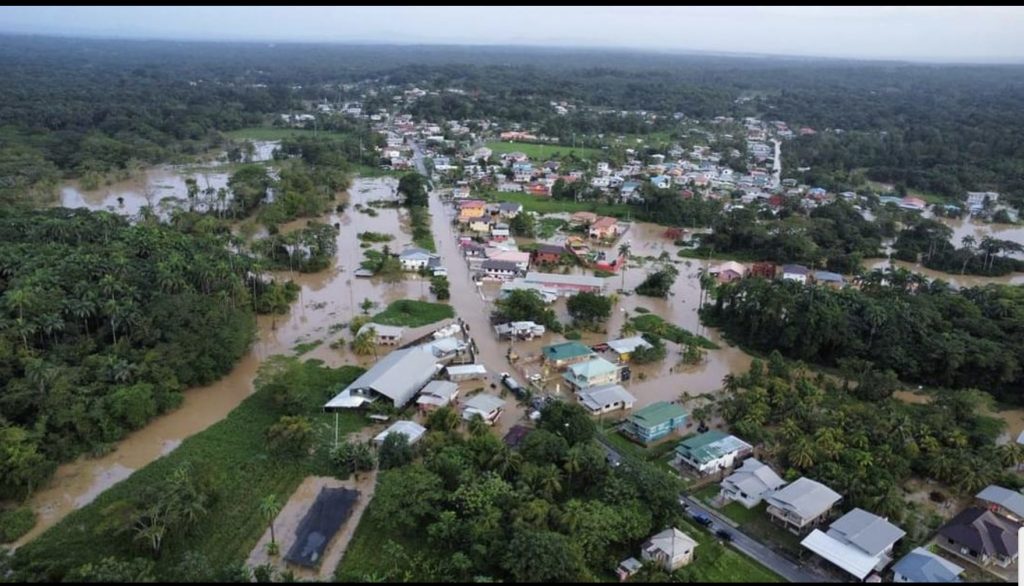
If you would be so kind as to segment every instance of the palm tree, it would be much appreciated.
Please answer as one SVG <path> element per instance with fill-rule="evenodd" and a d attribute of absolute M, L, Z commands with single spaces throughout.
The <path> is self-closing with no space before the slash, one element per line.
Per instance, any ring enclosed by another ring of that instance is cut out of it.
<path fill-rule="evenodd" d="M 583 456 L 579 446 L 575 446 L 569 450 L 566 460 L 563 465 L 563 468 L 568 475 L 568 484 L 571 488 L 572 484 L 573 475 L 580 472 L 582 470 Z"/>
<path fill-rule="evenodd" d="M 547 500 L 552 500 L 554 496 L 562 491 L 561 475 L 557 467 L 553 463 L 539 469 L 536 476 L 537 486 L 541 495 Z"/>
<path fill-rule="evenodd" d="M 793 443 L 789 450 L 788 456 L 791 463 L 798 468 L 806 469 L 812 467 L 814 463 L 814 447 L 805 435 Z"/>
<path fill-rule="evenodd" d="M 966 266 L 970 260 L 974 255 L 974 248 L 977 242 L 973 235 L 966 235 L 961 239 L 961 243 L 966 254 L 964 254 L 964 261 L 961 270 L 962 276 L 965 272 Z"/>
<path fill-rule="evenodd" d="M 1013 441 L 1003 445 L 998 448 L 999 458 L 1002 465 L 1006 467 L 1017 467 L 1024 459 L 1024 450 L 1021 449 L 1021 445 Z"/>
<path fill-rule="evenodd" d="M 276 544 L 273 521 L 280 512 L 281 506 L 275 494 L 270 494 L 263 498 L 259 504 L 259 512 L 268 523 L 271 534 L 271 544 Z"/>
<path fill-rule="evenodd" d="M 376 341 L 377 333 L 374 327 L 370 326 L 355 337 L 351 343 L 352 349 L 356 354 L 363 355 L 373 354 L 376 358 L 376 350 L 377 346 Z"/>
<path fill-rule="evenodd" d="M 478 414 L 476 414 L 468 421 L 467 428 L 471 436 L 478 437 L 487 434 L 488 426 L 483 417 Z"/>
<path fill-rule="evenodd" d="M 624 285 L 626 268 L 626 264 L 628 260 L 631 249 L 630 244 L 626 243 L 621 243 L 618 249 L 619 255 L 623 262 L 621 269 L 622 280 L 621 287 L 624 291 Z"/>

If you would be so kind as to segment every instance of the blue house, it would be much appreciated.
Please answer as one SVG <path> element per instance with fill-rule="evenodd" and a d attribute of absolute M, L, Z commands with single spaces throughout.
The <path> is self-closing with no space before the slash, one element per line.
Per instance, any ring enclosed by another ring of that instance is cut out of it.
<path fill-rule="evenodd" d="M 671 185 L 672 181 L 670 177 L 666 175 L 660 175 L 653 177 L 649 180 L 655 188 L 662 189 L 668 189 Z"/>
<path fill-rule="evenodd" d="M 688 414 L 682 406 L 662 401 L 654 403 L 634 412 L 628 419 L 623 429 L 628 434 L 645 443 L 650 443 L 667 436 L 685 425 Z"/>

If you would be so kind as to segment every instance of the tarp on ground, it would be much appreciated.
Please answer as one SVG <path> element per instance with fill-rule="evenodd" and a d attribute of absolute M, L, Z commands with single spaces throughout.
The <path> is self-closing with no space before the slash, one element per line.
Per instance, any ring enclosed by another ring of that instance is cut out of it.
<path fill-rule="evenodd" d="M 318 567 L 325 548 L 350 515 L 359 496 L 360 491 L 343 488 L 331 488 L 323 487 L 316 500 L 309 509 L 296 530 L 296 540 L 284 558 L 288 562 L 310 568 Z"/>

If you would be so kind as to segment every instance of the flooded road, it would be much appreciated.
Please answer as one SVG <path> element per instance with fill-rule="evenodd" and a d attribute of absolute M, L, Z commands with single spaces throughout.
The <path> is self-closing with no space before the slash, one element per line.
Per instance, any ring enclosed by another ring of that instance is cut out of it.
<path fill-rule="evenodd" d="M 330 341 L 343 337 L 352 339 L 347 329 L 334 333 L 329 332 L 331 325 L 347 322 L 360 311 L 358 305 L 367 297 L 382 306 L 397 299 L 429 296 L 426 282 L 410 279 L 391 285 L 376 279 L 356 279 L 352 274 L 363 258 L 356 232 L 368 230 L 390 233 L 396 237 L 389 245 L 396 250 L 411 242 L 408 231 L 398 230 L 399 210 L 379 208 L 377 218 L 362 214 L 351 208 L 344 214 L 329 213 L 319 220 L 341 225 L 334 268 L 316 274 L 274 273 L 276 279 L 291 279 L 301 286 L 299 297 L 286 316 L 258 316 L 258 336 L 252 347 L 229 374 L 209 386 L 187 390 L 182 405 L 176 410 L 157 418 L 119 442 L 115 450 L 99 458 L 83 458 L 60 466 L 47 486 L 35 493 L 28 503 L 39 515 L 36 526 L 13 545 L 18 546 L 34 538 L 72 511 L 89 503 L 104 491 L 142 467 L 173 450 L 185 439 L 222 419 L 253 391 L 253 381 L 260 362 L 274 354 L 292 354 L 296 344 L 318 340 L 324 342 L 302 357 L 320 359 L 333 366 L 356 362 L 366 365 L 373 357 L 357 357 L 348 349 L 330 349 Z M 397 183 L 393 178 L 356 179 L 348 196 L 351 203 L 362 203 L 391 196 Z"/>

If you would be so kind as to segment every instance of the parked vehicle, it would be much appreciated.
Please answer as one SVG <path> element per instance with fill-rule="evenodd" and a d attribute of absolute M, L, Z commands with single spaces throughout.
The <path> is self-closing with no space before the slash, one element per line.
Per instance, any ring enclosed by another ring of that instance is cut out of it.
<path fill-rule="evenodd" d="M 506 388 L 517 396 L 522 396 L 525 392 L 521 385 L 507 373 L 502 373 L 501 377 L 501 381 Z"/>
<path fill-rule="evenodd" d="M 732 534 L 727 531 L 723 529 L 719 529 L 715 533 L 717 537 L 726 542 L 732 542 Z"/>
<path fill-rule="evenodd" d="M 701 513 L 696 513 L 692 515 L 694 520 L 701 525 L 706 527 L 711 525 L 713 523 L 711 519 L 707 516 Z"/>

